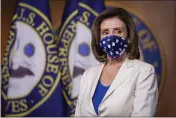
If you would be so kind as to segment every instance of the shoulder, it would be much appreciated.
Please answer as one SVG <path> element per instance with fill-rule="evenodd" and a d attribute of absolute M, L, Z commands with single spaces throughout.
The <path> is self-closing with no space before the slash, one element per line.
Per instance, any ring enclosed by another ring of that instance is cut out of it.
<path fill-rule="evenodd" d="M 135 71 L 137 75 L 136 78 L 137 82 L 136 80 L 137 84 L 137 88 L 141 88 L 142 86 L 145 87 L 143 86 L 147 87 L 147 86 L 149 87 L 154 85 L 152 84 L 156 84 L 157 86 L 157 79 L 155 75 L 155 70 L 154 66 L 146 62 L 139 60 L 136 59 L 134 60 L 133 61 L 135 65 L 134 68 L 135 66 Z"/>
<path fill-rule="evenodd" d="M 105 64 L 102 63 L 98 63 L 100 64 L 97 64 L 86 69 L 84 73 L 83 74 L 82 79 L 83 81 L 90 80 L 88 81 L 95 79 L 95 78 L 99 72 L 99 71 L 103 66 Z"/>
<path fill-rule="evenodd" d="M 88 88 L 86 87 L 90 84 L 87 83 L 92 83 L 95 79 L 100 69 L 103 65 L 104 64 L 100 63 L 91 67 L 87 68 L 83 74 L 82 78 L 81 79 L 80 85 L 81 89 Z"/>
<path fill-rule="evenodd" d="M 133 61 L 136 68 L 142 71 L 147 71 L 154 72 L 155 71 L 154 66 L 146 62 L 136 59 L 133 60 Z"/>
<path fill-rule="evenodd" d="M 85 72 L 86 73 L 97 73 L 99 70 L 104 64 L 105 63 L 100 63 L 98 64 L 97 64 L 86 69 Z"/>

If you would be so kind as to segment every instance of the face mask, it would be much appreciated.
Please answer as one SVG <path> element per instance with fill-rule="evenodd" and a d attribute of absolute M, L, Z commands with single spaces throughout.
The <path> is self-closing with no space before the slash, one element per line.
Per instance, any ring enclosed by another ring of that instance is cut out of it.
<path fill-rule="evenodd" d="M 128 43 L 124 38 L 114 35 L 110 35 L 110 36 L 105 37 L 101 40 L 100 41 L 99 46 L 100 44 L 100 47 L 109 57 L 114 58 L 119 58 L 125 51 L 127 49 Z"/>

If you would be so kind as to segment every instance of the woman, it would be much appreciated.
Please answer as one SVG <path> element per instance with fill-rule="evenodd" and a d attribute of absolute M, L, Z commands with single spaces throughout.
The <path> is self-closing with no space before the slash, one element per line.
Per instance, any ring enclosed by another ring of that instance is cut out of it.
<path fill-rule="evenodd" d="M 121 8 L 113 8 L 104 11 L 95 19 L 92 30 L 92 48 L 95 58 L 102 63 L 86 70 L 83 75 L 81 82 L 81 86 L 79 96 L 77 102 L 75 116 L 153 116 L 155 112 L 158 98 L 157 80 L 155 77 L 155 71 L 153 66 L 142 61 L 138 60 L 140 56 L 138 45 L 138 37 L 133 20 L 127 11 Z"/>

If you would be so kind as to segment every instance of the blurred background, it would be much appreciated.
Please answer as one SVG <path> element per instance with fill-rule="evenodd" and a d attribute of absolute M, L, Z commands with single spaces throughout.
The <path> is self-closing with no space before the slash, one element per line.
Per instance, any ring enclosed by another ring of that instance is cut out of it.
<path fill-rule="evenodd" d="M 159 53 L 158 57 L 161 61 L 158 62 L 161 67 L 159 70 L 160 82 L 159 100 L 157 108 L 156 116 L 176 116 L 176 79 L 176 60 L 175 62 L 176 56 L 176 1 L 148 1 L 144 0 L 138 1 L 131 1 L 109 0 L 105 0 L 105 5 L 108 7 L 121 7 L 129 11 L 139 23 L 141 23 L 145 26 L 139 26 L 139 31 L 141 27 L 145 27 L 149 31 L 153 38 L 156 43 L 156 47 L 159 48 Z M 4 54 L 9 33 L 10 25 L 13 15 L 15 9 L 15 5 L 17 4 L 16 0 L 2 0 L 1 7 L 1 61 Z M 63 13 L 64 11 L 65 0 L 50 0 L 49 2 L 53 29 L 56 30 L 60 27 Z M 155 53 L 149 53 L 144 51 L 143 53 L 147 55 L 149 57 L 156 56 Z M 142 42 L 140 43 L 141 47 L 142 47 Z M 156 66 L 157 68 L 157 64 L 153 64 Z"/>

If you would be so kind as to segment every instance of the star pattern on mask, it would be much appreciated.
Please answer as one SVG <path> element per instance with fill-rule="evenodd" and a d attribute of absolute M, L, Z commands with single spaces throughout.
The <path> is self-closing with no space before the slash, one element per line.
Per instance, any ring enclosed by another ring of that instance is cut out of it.
<path fill-rule="evenodd" d="M 116 58 L 120 57 L 125 51 L 128 46 L 127 44 L 129 43 L 123 38 L 118 36 L 112 35 L 110 36 L 108 36 L 104 38 L 101 40 L 100 41 L 100 46 L 103 50 L 109 57 Z"/>

